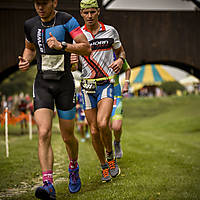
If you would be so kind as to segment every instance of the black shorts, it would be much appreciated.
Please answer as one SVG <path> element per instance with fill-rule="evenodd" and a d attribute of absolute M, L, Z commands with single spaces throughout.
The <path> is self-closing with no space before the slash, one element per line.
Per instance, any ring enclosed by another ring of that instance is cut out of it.
<path fill-rule="evenodd" d="M 34 110 L 35 111 L 40 108 L 46 108 L 50 109 L 54 111 L 54 105 L 55 103 L 57 109 L 62 111 L 66 111 L 70 110 L 75 107 L 76 103 L 75 86 L 73 76 L 70 74 L 64 74 L 60 80 L 47 80 L 42 78 L 42 74 L 38 73 L 35 80 L 33 87 Z"/>

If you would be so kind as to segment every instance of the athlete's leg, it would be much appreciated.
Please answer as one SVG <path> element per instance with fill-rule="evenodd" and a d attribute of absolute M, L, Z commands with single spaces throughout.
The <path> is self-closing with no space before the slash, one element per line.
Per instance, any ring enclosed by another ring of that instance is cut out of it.
<path fill-rule="evenodd" d="M 104 98 L 98 102 L 98 111 L 97 120 L 98 126 L 102 140 L 103 143 L 105 147 L 107 152 L 112 152 L 112 134 L 109 127 L 109 123 L 110 117 L 112 110 L 113 104 L 113 100 L 110 98 Z"/>
<path fill-rule="evenodd" d="M 63 140 L 66 146 L 66 151 L 67 149 L 68 155 L 70 160 L 77 160 L 78 156 L 78 141 L 74 134 L 74 126 L 75 120 L 73 119 L 68 120 L 60 118 L 59 117 L 59 121 L 61 133 Z"/>
<path fill-rule="evenodd" d="M 43 183 L 44 185 L 37 188 L 35 192 L 35 196 L 40 199 L 56 199 L 56 193 L 54 188 L 52 184 L 53 182 L 53 162 L 54 158 L 53 157 L 53 153 L 51 143 L 51 131 L 52 125 L 53 111 L 49 109 L 43 108 L 39 109 L 37 109 L 34 114 L 35 120 L 38 127 L 38 140 L 39 138 L 38 147 L 38 153 L 41 167 L 43 176 Z"/>
<path fill-rule="evenodd" d="M 54 160 L 52 148 L 51 143 L 51 131 L 52 125 L 53 111 L 49 109 L 45 108 L 40 108 L 42 109 L 37 109 L 34 114 L 34 116 L 38 129 L 38 151 L 39 159 L 42 171 L 44 172 L 49 170 L 53 170 L 53 160 Z"/>
<path fill-rule="evenodd" d="M 80 130 L 81 138 L 81 142 L 85 142 L 85 131 L 84 127 L 85 129 L 84 125 L 84 121 L 83 120 L 80 124 Z"/>
<path fill-rule="evenodd" d="M 122 111 L 123 113 L 122 106 L 122 99 L 120 98 L 116 98 L 115 105 L 115 107 L 113 107 L 112 118 L 112 129 L 114 133 L 115 138 L 114 143 L 115 153 L 115 157 L 119 159 L 120 158 L 122 157 L 123 153 L 121 147 L 120 142 L 122 131 L 122 118 L 123 120 Z"/>
<path fill-rule="evenodd" d="M 106 153 L 107 161 L 108 164 L 110 169 L 110 173 L 113 178 L 119 175 L 120 173 L 120 169 L 113 154 L 112 143 L 112 133 L 110 129 L 109 124 L 110 116 L 112 111 L 113 105 L 113 100 L 110 98 L 103 98 L 98 104 L 98 114 L 97 119 L 98 125 L 100 132 L 102 140 L 106 149 Z"/>
<path fill-rule="evenodd" d="M 112 123 L 112 129 L 114 134 L 115 140 L 115 141 L 120 142 L 122 131 L 122 120 L 121 119 L 119 120 L 113 120 Z"/>
<path fill-rule="evenodd" d="M 69 167 L 68 172 L 69 170 L 69 183 L 68 187 L 70 192 L 73 193 L 75 193 L 79 191 L 81 187 L 81 181 L 79 175 L 79 166 L 77 161 L 78 157 L 78 141 L 75 136 L 74 134 L 75 114 L 75 107 L 74 107 L 70 110 L 64 111 L 57 109 L 59 118 L 59 123 L 62 137 L 65 144 L 68 155 L 70 160 Z"/>
<path fill-rule="evenodd" d="M 93 147 L 98 157 L 101 164 L 102 165 L 106 164 L 105 163 L 105 156 L 104 147 L 101 140 L 100 135 L 100 133 L 97 124 L 97 109 L 95 108 L 93 109 L 85 110 L 85 114 L 87 119 L 88 125 L 89 125 L 91 134 Z"/>
<path fill-rule="evenodd" d="M 84 121 L 85 135 L 85 136 L 87 139 L 90 138 L 90 134 L 88 124 L 86 117 L 85 117 Z"/>
<path fill-rule="evenodd" d="M 97 109 L 95 108 L 93 109 L 85 110 L 85 114 L 87 119 L 88 125 L 89 125 L 91 134 L 93 147 L 98 157 L 101 164 L 102 172 L 102 179 L 101 177 L 102 182 L 108 182 L 112 179 L 111 178 L 109 170 L 109 167 L 107 163 L 106 164 L 105 152 L 103 144 L 101 139 L 99 130 L 97 126 Z"/>

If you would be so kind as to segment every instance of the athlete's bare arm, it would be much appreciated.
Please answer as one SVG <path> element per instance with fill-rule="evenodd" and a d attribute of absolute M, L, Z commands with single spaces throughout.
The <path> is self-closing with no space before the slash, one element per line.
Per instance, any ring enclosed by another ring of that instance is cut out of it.
<path fill-rule="evenodd" d="M 65 51 L 72 53 L 78 54 L 84 56 L 88 56 L 90 55 L 92 51 L 89 43 L 87 39 L 84 34 L 80 34 L 73 38 L 76 43 L 73 44 L 67 43 L 67 47 L 66 47 Z M 51 37 L 47 40 L 47 43 L 50 48 L 53 48 L 57 50 L 61 50 L 62 48 L 62 44 L 51 34 L 53 33 L 49 33 Z"/>
<path fill-rule="evenodd" d="M 123 47 L 121 44 L 120 48 L 116 49 L 114 49 L 114 51 L 118 59 L 121 58 L 119 59 L 123 58 L 125 61 L 126 55 Z"/>
<path fill-rule="evenodd" d="M 77 35 L 74 39 L 75 42 L 77 42 L 73 44 L 69 44 L 67 48 L 67 49 L 69 52 L 78 54 L 84 56 L 89 56 L 91 54 L 92 50 L 90 45 L 85 35 L 84 34 L 81 34 Z"/>
<path fill-rule="evenodd" d="M 115 55 L 116 53 L 117 59 L 110 65 L 108 66 L 113 69 L 116 74 L 118 74 L 122 68 L 123 63 L 125 59 L 125 55 L 126 57 L 125 52 L 123 46 L 119 46 L 121 47 L 117 49 L 114 49 Z"/>
<path fill-rule="evenodd" d="M 131 68 L 127 68 L 127 70 L 125 72 L 125 81 L 123 86 L 122 93 L 124 93 L 128 92 L 129 86 L 130 77 L 131 73 Z"/>
<path fill-rule="evenodd" d="M 34 44 L 29 42 L 26 39 L 25 41 L 25 48 L 23 54 L 23 56 L 20 56 L 18 57 L 19 61 L 19 65 L 18 63 L 19 68 L 21 71 L 25 71 L 28 70 L 29 66 L 30 68 L 30 64 L 34 58 L 36 54 L 36 50 Z"/>

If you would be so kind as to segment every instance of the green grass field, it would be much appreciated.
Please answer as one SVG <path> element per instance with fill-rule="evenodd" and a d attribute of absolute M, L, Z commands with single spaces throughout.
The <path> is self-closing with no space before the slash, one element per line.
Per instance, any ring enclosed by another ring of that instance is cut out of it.
<path fill-rule="evenodd" d="M 122 144 L 124 155 L 119 162 L 121 169 L 121 175 L 114 179 L 109 183 L 101 183 L 100 166 L 90 140 L 85 143 L 80 143 L 79 150 L 79 156 L 80 174 L 82 181 L 82 188 L 80 192 L 76 194 L 70 194 L 68 190 L 67 170 L 68 164 L 68 160 L 64 145 L 60 136 L 57 132 L 53 134 L 52 142 L 55 158 L 54 173 L 55 186 L 58 200 L 70 199 L 87 200 L 93 199 L 98 200 L 124 199 L 137 200 L 200 200 L 200 100 L 200 96 L 185 96 L 183 97 L 145 98 L 138 98 L 124 99 L 124 118 Z M 34 134 L 32 142 L 28 139 L 28 135 L 20 136 L 19 131 L 19 127 L 10 127 L 9 143 L 10 151 L 10 157 L 6 159 L 5 152 L 4 136 L 2 127 L 0 131 L 0 199 L 25 200 L 30 200 L 35 199 L 34 194 L 34 190 L 37 185 L 41 183 L 41 175 L 37 153 L 37 134 Z"/>

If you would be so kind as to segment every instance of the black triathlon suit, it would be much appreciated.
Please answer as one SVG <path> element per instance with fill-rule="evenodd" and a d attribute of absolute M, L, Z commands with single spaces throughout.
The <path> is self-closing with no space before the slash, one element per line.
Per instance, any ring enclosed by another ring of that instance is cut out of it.
<path fill-rule="evenodd" d="M 34 110 L 41 108 L 48 108 L 54 110 L 54 102 L 55 102 L 59 117 L 66 119 L 71 119 L 75 112 L 75 88 L 73 76 L 71 72 L 70 61 L 70 53 L 63 50 L 57 50 L 49 48 L 47 44 L 47 39 L 50 38 L 50 31 L 54 37 L 60 42 L 64 41 L 68 43 L 73 43 L 73 38 L 80 34 L 83 34 L 78 23 L 74 17 L 67 13 L 63 12 L 57 12 L 55 17 L 49 22 L 42 22 L 39 16 L 34 17 L 25 21 L 24 28 L 27 41 L 34 44 L 36 48 L 37 66 L 38 72 L 36 76 L 33 88 Z"/>

